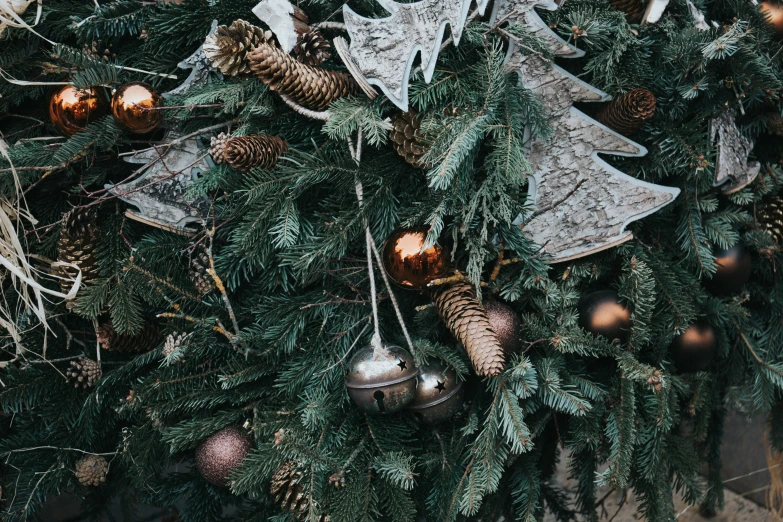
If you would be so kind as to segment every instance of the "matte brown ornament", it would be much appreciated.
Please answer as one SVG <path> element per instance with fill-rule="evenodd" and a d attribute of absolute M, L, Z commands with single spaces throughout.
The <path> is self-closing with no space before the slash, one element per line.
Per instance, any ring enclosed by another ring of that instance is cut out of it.
<path fill-rule="evenodd" d="M 150 132 L 159 126 L 163 116 L 160 109 L 164 104 L 164 99 L 150 86 L 141 82 L 133 82 L 122 85 L 115 91 L 111 103 L 112 112 L 117 122 L 130 131 L 137 134 L 142 134 Z"/>
<path fill-rule="evenodd" d="M 632 325 L 630 309 L 621 303 L 617 294 L 610 290 L 602 290 L 590 294 L 582 298 L 579 303 L 579 325 L 590 333 L 604 337 L 613 343 L 625 344 L 629 341 Z"/>
<path fill-rule="evenodd" d="M 777 39 L 783 39 L 783 7 L 775 0 L 770 1 L 765 1 L 760 3 L 760 11 L 766 15 L 768 20 L 773 26 Z"/>
<path fill-rule="evenodd" d="M 427 424 L 437 424 L 452 418 L 464 403 L 464 384 L 454 369 L 447 366 L 441 362 L 434 362 L 426 366 L 420 368 L 414 399 L 408 407 L 419 420 Z"/>
<path fill-rule="evenodd" d="M 376 349 L 371 345 L 359 351 L 350 361 L 346 382 L 349 395 L 358 407 L 368 412 L 386 414 L 401 410 L 413 400 L 416 388 L 416 378 L 419 372 L 411 355 L 401 347 L 386 345 Z"/>
<path fill-rule="evenodd" d="M 681 334 L 675 337 L 669 349 L 669 353 L 676 367 L 680 372 L 691 373 L 702 371 L 708 368 L 713 361 L 717 348 L 717 337 L 713 328 L 707 323 L 703 321 L 696 321 Z"/>
<path fill-rule="evenodd" d="M 55 92 L 50 98 L 48 110 L 50 121 L 56 129 L 64 135 L 69 137 L 84 129 L 88 124 L 102 117 L 107 113 L 108 103 L 103 91 L 99 88 L 78 89 L 68 84 Z"/>
<path fill-rule="evenodd" d="M 485 305 L 486 314 L 490 324 L 497 337 L 498 341 L 503 349 L 507 361 L 515 354 L 520 352 L 522 345 L 521 329 L 522 325 L 519 316 L 513 308 L 505 304 L 495 300 L 488 300 Z"/>
<path fill-rule="evenodd" d="M 427 287 L 428 283 L 448 275 L 450 271 L 449 255 L 448 250 L 438 245 L 434 245 L 424 249 L 428 229 L 425 226 L 407 229 L 398 229 L 389 236 L 383 248 L 383 267 L 390 279 L 397 284 L 405 288 L 422 290 Z"/>
<path fill-rule="evenodd" d="M 247 455 L 251 448 L 251 439 L 245 430 L 236 426 L 229 426 L 213 434 L 200 444 L 196 450 L 196 465 L 201 475 L 210 483 L 217 486 L 224 487 L 228 485 L 227 479 L 228 475 Z"/>
<path fill-rule="evenodd" d="M 713 294 L 720 295 L 728 295 L 738 293 L 749 280 L 751 276 L 753 267 L 752 257 L 743 242 L 739 242 L 732 247 L 726 250 L 719 250 L 715 252 L 717 271 L 713 274 L 711 279 L 705 280 L 705 285 Z"/>

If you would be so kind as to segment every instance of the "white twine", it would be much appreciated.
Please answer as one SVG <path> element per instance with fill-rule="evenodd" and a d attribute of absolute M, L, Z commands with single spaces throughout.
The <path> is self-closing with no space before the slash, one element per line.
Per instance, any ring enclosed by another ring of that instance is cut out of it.
<path fill-rule="evenodd" d="M 26 29 L 54 46 L 55 43 L 41 35 L 32 28 L 39 23 L 42 13 L 42 0 L 37 0 L 37 9 L 35 21 L 32 27 L 21 18 L 20 14 L 23 14 L 29 6 L 35 0 L 0 0 L 0 36 L 7 26 Z"/>

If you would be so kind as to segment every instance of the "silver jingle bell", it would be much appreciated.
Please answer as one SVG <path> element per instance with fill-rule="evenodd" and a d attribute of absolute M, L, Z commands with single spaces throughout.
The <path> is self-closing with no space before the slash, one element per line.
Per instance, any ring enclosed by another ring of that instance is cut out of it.
<path fill-rule="evenodd" d="M 440 362 L 434 362 L 419 369 L 418 381 L 414 400 L 408 407 L 419 420 L 427 424 L 436 424 L 450 419 L 462 406 L 464 402 L 464 383 L 459 378 L 455 370 Z"/>
<path fill-rule="evenodd" d="M 384 414 L 396 412 L 402 409 L 413 400 L 416 387 L 416 378 L 419 372 L 411 355 L 401 347 L 385 345 L 376 350 L 370 345 L 354 355 L 350 362 L 346 382 L 349 395 L 356 405 L 365 411 Z"/>

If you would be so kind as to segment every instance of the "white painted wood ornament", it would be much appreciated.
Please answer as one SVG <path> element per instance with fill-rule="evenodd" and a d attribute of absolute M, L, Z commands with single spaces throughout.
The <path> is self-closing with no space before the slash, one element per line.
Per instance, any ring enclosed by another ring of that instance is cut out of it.
<path fill-rule="evenodd" d="M 222 74 L 219 69 L 213 67 L 211 62 L 206 56 L 204 52 L 204 46 L 202 45 L 190 56 L 186 58 L 177 65 L 182 69 L 190 69 L 191 72 L 187 79 L 179 86 L 174 89 L 163 94 L 165 96 L 181 95 L 187 93 L 190 89 L 200 87 L 208 84 L 213 74 L 222 80 Z M 211 29 L 207 37 L 211 36 L 216 32 L 218 25 L 218 21 L 214 20 L 212 24 Z"/>
<path fill-rule="evenodd" d="M 643 182 L 623 173 L 602 160 L 599 153 L 623 156 L 643 156 L 647 152 L 645 148 L 606 127 L 572 106 L 576 102 L 601 102 L 609 99 L 608 95 L 584 82 L 537 54 L 527 54 L 511 41 L 506 66 L 518 73 L 522 85 L 535 93 L 549 112 L 553 135 L 546 141 L 531 139 L 527 158 L 532 170 L 528 200 L 533 212 L 518 218 L 515 224 L 523 227 L 524 233 L 539 245 L 552 262 L 561 262 L 583 257 L 615 246 L 632 239 L 632 233 L 624 229 L 628 224 L 655 212 L 673 201 L 680 194 L 678 189 Z M 492 17 L 493 21 L 504 19 L 520 24 L 546 44 L 557 57 L 579 58 L 583 52 L 569 45 L 548 28 L 533 8 L 557 9 L 553 0 L 496 0 Z"/>
<path fill-rule="evenodd" d="M 416 3 L 404 4 L 388 0 L 377 0 L 391 15 L 385 18 L 371 19 L 359 16 L 347 4 L 343 7 L 345 24 L 351 40 L 349 47 L 343 38 L 335 39 L 335 47 L 351 73 L 369 96 L 375 97 L 376 93 L 370 86 L 377 86 L 400 110 L 407 111 L 409 103 L 408 95 L 409 81 L 416 57 L 420 54 L 422 69 L 425 81 L 431 81 L 435 68 L 446 26 L 450 24 L 455 46 L 460 41 L 473 0 L 422 0 Z M 479 12 L 483 13 L 490 0 L 477 0 Z"/>
<path fill-rule="evenodd" d="M 147 165 L 145 173 L 131 182 L 115 185 L 105 185 L 110 193 L 117 196 L 122 200 L 134 206 L 137 210 L 127 210 L 126 216 L 152 226 L 180 234 L 189 234 L 188 224 L 198 222 L 207 216 L 209 209 L 209 202 L 206 198 L 192 199 L 187 197 L 187 193 L 200 174 L 215 165 L 195 138 L 177 141 L 177 136 L 170 133 L 165 139 L 172 145 L 159 146 L 155 149 L 141 151 L 126 159 L 127 162 Z"/>
<path fill-rule="evenodd" d="M 735 122 L 734 115 L 730 112 L 726 112 L 710 121 L 710 138 L 717 147 L 716 174 L 714 186 L 721 186 L 722 193 L 731 194 L 739 191 L 754 181 L 759 174 L 761 166 L 759 162 L 753 161 L 748 163 L 748 157 L 754 146 L 754 142 L 743 136 L 740 132 Z"/>

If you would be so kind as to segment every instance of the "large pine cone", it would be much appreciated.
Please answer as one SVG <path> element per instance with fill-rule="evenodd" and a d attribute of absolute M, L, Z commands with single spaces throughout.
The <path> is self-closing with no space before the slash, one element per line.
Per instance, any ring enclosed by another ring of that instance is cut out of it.
<path fill-rule="evenodd" d="M 103 349 L 110 351 L 114 351 L 124 353 L 144 353 L 155 349 L 162 340 L 160 330 L 157 324 L 151 321 L 146 321 L 141 331 L 135 335 L 118 334 L 112 325 L 108 322 L 97 329 L 97 339 Z"/>
<path fill-rule="evenodd" d="M 390 134 L 392 144 L 397 153 L 407 162 L 415 167 L 424 168 L 428 166 L 423 159 L 429 145 L 421 130 L 422 119 L 413 109 L 409 112 L 398 113 L 393 119 L 393 128 Z"/>
<path fill-rule="evenodd" d="M 276 165 L 281 155 L 288 151 L 288 143 L 280 137 L 274 136 L 260 135 L 229 137 L 224 133 L 212 139 L 212 145 L 210 152 L 215 162 L 219 164 L 226 163 L 241 171 L 246 172 L 256 167 L 265 168 L 271 168 Z"/>
<path fill-rule="evenodd" d="M 76 388 L 82 387 L 87 388 L 95 385 L 102 375 L 102 371 L 100 363 L 92 360 L 86 357 L 81 357 L 70 362 L 70 367 L 66 371 L 66 375 Z"/>
<path fill-rule="evenodd" d="M 654 116 L 656 109 L 656 100 L 654 94 L 647 89 L 637 88 L 622 94 L 615 98 L 600 111 L 596 118 L 600 122 L 608 127 L 625 136 L 631 136 L 637 132 L 643 124 Z"/>
<path fill-rule="evenodd" d="M 99 455 L 86 455 L 77 462 L 75 468 L 75 476 L 80 483 L 85 486 L 98 486 L 104 483 L 108 469 L 108 463 L 104 457 Z"/>
<path fill-rule="evenodd" d="M 331 46 L 327 40 L 316 30 L 309 29 L 298 35 L 298 40 L 292 51 L 292 53 L 298 61 L 306 65 L 313 66 L 319 66 L 331 57 L 330 50 Z"/>
<path fill-rule="evenodd" d="M 305 494 L 303 488 L 298 482 L 302 478 L 302 473 L 298 471 L 296 463 L 291 461 L 287 461 L 282 463 L 272 476 L 270 487 L 271 494 L 274 498 L 276 503 L 286 510 L 290 511 L 295 518 L 300 521 L 306 518 L 309 506 L 308 498 Z M 330 518 L 328 515 L 321 515 L 318 519 L 322 522 L 329 522 Z"/>
<path fill-rule="evenodd" d="M 249 75 L 251 71 L 247 59 L 248 53 L 261 43 L 269 43 L 273 42 L 271 32 L 263 30 L 243 20 L 236 20 L 229 26 L 222 25 L 217 27 L 216 32 L 206 38 L 203 48 L 204 54 L 211 63 L 223 73 L 230 76 Z"/>
<path fill-rule="evenodd" d="M 642 20 L 646 7 L 646 3 L 639 0 L 610 0 L 610 6 L 613 8 L 625 13 L 626 21 L 630 24 L 639 24 Z"/>
<path fill-rule="evenodd" d="M 783 245 L 783 198 L 777 196 L 764 205 L 758 214 L 758 220 L 761 228 L 773 236 L 780 245 Z"/>
<path fill-rule="evenodd" d="M 77 208 L 66 214 L 63 219 L 63 225 L 58 243 L 58 261 L 74 264 L 81 270 L 83 284 L 99 277 L 99 267 L 95 252 L 99 239 L 99 233 L 96 216 L 92 210 Z M 61 267 L 59 275 L 66 278 L 60 283 L 64 294 L 72 287 L 72 281 L 78 276 L 78 271 L 70 267 Z"/>
<path fill-rule="evenodd" d="M 505 364 L 505 358 L 504 351 L 490 323 L 485 311 L 479 304 L 473 287 L 465 282 L 433 288 L 431 292 L 432 299 L 441 317 L 449 329 L 465 348 L 477 374 L 486 377 L 496 377 L 503 371 Z"/>
<path fill-rule="evenodd" d="M 308 109 L 316 111 L 324 111 L 335 100 L 358 92 L 359 86 L 350 75 L 339 72 L 326 70 L 306 65 L 297 61 L 294 57 L 267 43 L 260 45 L 248 55 L 251 68 L 255 75 L 265 83 L 269 85 L 270 89 L 288 97 L 295 102 Z"/>

